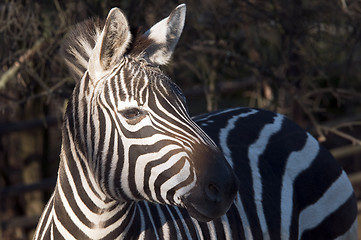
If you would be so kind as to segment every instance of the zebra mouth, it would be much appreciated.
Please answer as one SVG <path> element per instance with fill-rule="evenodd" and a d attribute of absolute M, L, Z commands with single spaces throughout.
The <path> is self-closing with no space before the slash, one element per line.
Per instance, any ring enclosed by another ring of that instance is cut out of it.
<path fill-rule="evenodd" d="M 204 222 L 208 222 L 214 220 L 219 217 L 211 217 L 207 216 L 203 213 L 202 213 L 194 206 L 190 203 L 183 199 L 184 206 L 191 217 L 192 217 L 199 221 Z"/>

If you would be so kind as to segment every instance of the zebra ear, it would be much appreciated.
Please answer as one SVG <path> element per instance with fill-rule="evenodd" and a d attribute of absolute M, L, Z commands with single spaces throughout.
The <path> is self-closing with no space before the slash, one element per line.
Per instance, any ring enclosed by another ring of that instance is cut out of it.
<path fill-rule="evenodd" d="M 114 8 L 110 10 L 108 15 L 103 29 L 101 34 L 98 39 L 96 44 L 90 57 L 88 70 L 91 77 L 97 80 L 103 76 L 118 62 L 120 58 L 125 52 L 128 45 L 131 40 L 131 35 L 126 17 L 124 15 L 119 8 Z"/>
<path fill-rule="evenodd" d="M 186 13 L 186 4 L 181 4 L 172 11 L 170 15 L 166 18 L 157 23 L 146 32 L 143 34 L 147 37 L 153 41 L 154 43 L 149 46 L 145 51 L 145 57 L 149 59 L 149 61 L 157 65 L 162 65 L 167 64 L 170 59 L 182 32 L 184 25 Z"/>

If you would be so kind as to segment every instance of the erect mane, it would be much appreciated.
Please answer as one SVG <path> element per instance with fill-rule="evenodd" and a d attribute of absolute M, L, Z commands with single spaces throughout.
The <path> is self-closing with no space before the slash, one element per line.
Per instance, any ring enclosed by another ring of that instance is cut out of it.
<path fill-rule="evenodd" d="M 82 22 L 75 25 L 67 34 L 62 44 L 61 48 L 61 52 L 64 58 L 64 60 L 74 80 L 79 81 L 87 69 L 90 56 L 95 46 L 96 42 L 100 35 L 105 22 L 98 18 L 94 18 Z"/>
<path fill-rule="evenodd" d="M 85 72 L 88 68 L 88 63 L 93 50 L 96 44 L 100 37 L 105 21 L 98 18 L 94 18 L 82 22 L 76 25 L 69 31 L 62 44 L 61 49 L 61 53 L 68 68 L 74 80 L 79 81 Z M 132 36 L 132 40 L 127 48 L 126 53 L 128 55 L 140 55 L 147 47 L 151 45 L 154 41 L 145 36 L 144 35 L 140 27 L 131 27 L 130 29 Z"/>

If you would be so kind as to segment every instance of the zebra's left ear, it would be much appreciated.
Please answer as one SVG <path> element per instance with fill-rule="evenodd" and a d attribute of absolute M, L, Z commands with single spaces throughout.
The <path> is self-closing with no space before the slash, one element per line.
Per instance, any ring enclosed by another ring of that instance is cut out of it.
<path fill-rule="evenodd" d="M 155 42 L 145 50 L 145 57 L 149 59 L 149 61 L 157 65 L 162 65 L 167 64 L 170 59 L 182 32 L 184 25 L 186 13 L 186 4 L 181 4 L 174 9 L 168 17 L 164 19 L 157 23 L 146 32 L 145 31 L 144 35 Z"/>
<path fill-rule="evenodd" d="M 90 57 L 88 69 L 90 75 L 94 80 L 98 80 L 106 74 L 119 60 L 125 52 L 128 45 L 131 40 L 131 34 L 129 28 L 128 22 L 126 18 L 119 8 L 114 8 L 110 10 L 108 15 L 103 29 L 101 34 L 98 39 Z"/>

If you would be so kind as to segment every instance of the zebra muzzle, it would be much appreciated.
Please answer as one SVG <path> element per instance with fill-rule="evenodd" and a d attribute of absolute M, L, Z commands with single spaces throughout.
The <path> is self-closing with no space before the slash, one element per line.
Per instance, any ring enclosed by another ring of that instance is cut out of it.
<path fill-rule="evenodd" d="M 203 166 L 198 168 L 200 170 L 198 176 L 197 174 L 198 181 L 196 185 L 189 194 L 182 199 L 182 201 L 189 214 L 197 220 L 205 222 L 219 218 L 228 211 L 233 202 L 238 189 L 238 179 L 235 175 L 232 169 L 221 153 L 209 157 L 207 162 L 203 162 Z"/>

